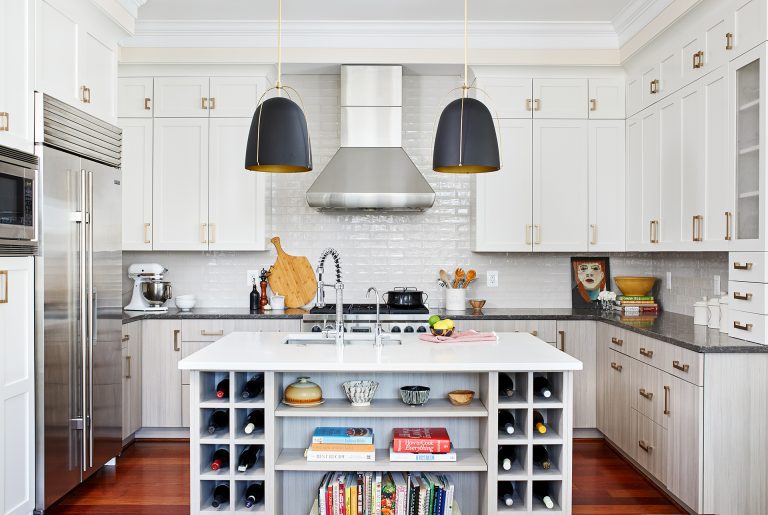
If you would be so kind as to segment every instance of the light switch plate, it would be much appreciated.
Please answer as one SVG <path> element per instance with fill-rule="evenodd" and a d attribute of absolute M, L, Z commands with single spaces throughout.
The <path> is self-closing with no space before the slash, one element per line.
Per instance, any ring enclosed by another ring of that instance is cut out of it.
<path fill-rule="evenodd" d="M 721 283 L 720 276 L 718 275 L 714 275 L 713 284 L 713 288 L 714 296 L 718 297 L 720 296 L 721 288 Z"/>
<path fill-rule="evenodd" d="M 667 290 L 671 290 L 672 288 L 672 276 L 671 272 L 666 272 L 666 288 Z"/>
<path fill-rule="evenodd" d="M 487 274 L 487 286 L 493 288 L 498 287 L 499 283 L 499 278 L 498 271 L 488 271 Z"/>

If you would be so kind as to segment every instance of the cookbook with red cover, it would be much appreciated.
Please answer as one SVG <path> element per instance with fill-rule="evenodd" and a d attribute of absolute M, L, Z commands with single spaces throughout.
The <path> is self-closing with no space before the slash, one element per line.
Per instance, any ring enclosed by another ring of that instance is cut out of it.
<path fill-rule="evenodd" d="M 422 453 L 448 453 L 451 449 L 450 439 L 446 429 L 442 427 L 430 428 L 420 427 L 422 428 L 393 428 L 393 447 L 395 452 Z"/>

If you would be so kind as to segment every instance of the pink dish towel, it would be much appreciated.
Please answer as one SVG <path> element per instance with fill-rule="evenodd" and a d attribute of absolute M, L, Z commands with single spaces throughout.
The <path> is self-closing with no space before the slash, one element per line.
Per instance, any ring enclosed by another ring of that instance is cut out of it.
<path fill-rule="evenodd" d="M 461 332 L 455 332 L 450 337 L 442 336 L 435 336 L 431 334 L 423 334 L 419 336 L 420 340 L 437 343 L 454 343 L 499 341 L 495 332 L 479 332 L 472 330 Z"/>

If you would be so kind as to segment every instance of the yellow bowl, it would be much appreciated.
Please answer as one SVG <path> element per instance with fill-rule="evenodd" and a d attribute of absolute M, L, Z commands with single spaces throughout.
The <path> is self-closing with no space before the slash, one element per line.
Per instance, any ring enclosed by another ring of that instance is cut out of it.
<path fill-rule="evenodd" d="M 449 400 L 453 405 L 458 406 L 464 406 L 470 404 L 474 398 L 475 392 L 471 390 L 455 390 L 448 393 Z"/>
<path fill-rule="evenodd" d="M 620 277 L 615 277 L 614 281 L 617 286 L 625 296 L 645 296 L 651 291 L 656 281 L 656 277 L 644 276 L 639 276 L 635 277 L 631 276 L 622 276 Z"/>

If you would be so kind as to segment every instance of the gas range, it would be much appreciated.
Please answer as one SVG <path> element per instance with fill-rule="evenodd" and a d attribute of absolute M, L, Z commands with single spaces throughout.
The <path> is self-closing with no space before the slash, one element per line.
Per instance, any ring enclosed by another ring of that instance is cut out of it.
<path fill-rule="evenodd" d="M 428 329 L 428 323 L 429 309 L 423 306 L 407 309 L 395 308 L 383 304 L 379 305 L 380 313 L 380 321 L 384 332 L 395 333 L 426 333 Z M 344 304 L 345 331 L 353 333 L 372 333 L 375 325 L 376 317 L 376 304 Z M 308 314 L 303 316 L 302 327 L 302 332 L 320 332 L 324 330 L 334 330 L 336 304 L 326 304 L 323 308 L 313 307 Z"/>

